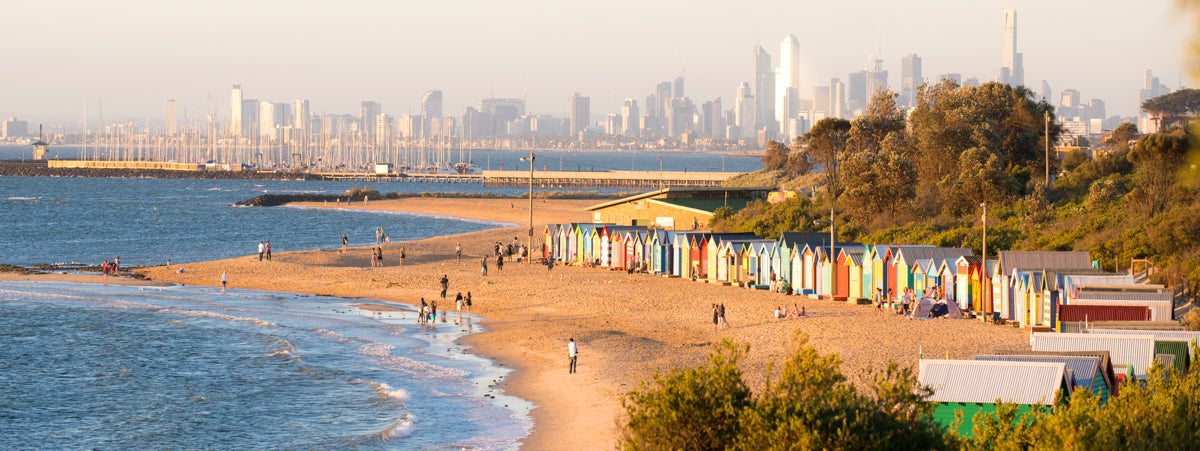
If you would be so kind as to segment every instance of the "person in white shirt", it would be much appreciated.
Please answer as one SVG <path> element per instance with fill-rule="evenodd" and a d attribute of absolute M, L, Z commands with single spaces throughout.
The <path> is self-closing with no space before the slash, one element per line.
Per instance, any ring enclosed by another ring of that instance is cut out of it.
<path fill-rule="evenodd" d="M 572 374 L 576 373 L 576 367 L 578 351 L 577 345 L 572 338 L 569 339 L 568 347 L 569 363 L 569 373 Z"/>
<path fill-rule="evenodd" d="M 265 251 L 265 247 L 263 242 L 261 240 L 257 248 L 259 256 L 259 260 L 262 261 L 264 256 Z"/>
<path fill-rule="evenodd" d="M 227 276 L 226 272 L 223 272 L 221 276 L 222 294 L 225 294 L 226 290 L 227 282 Z"/>

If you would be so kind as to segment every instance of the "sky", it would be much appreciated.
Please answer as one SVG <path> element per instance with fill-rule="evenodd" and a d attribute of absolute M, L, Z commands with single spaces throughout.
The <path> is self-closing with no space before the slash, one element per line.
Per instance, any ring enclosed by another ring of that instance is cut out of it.
<path fill-rule="evenodd" d="M 209 0 L 205 1 L 119 0 L 9 0 L 0 34 L 8 50 L 0 62 L 0 116 L 77 125 L 83 118 L 85 101 L 93 128 L 102 101 L 105 120 L 162 120 L 166 98 L 174 98 L 191 119 L 214 111 L 220 121 L 228 120 L 231 85 L 241 84 L 247 98 L 280 102 L 308 99 L 314 113 L 357 113 L 362 100 L 377 100 L 390 115 L 419 114 L 421 96 L 426 90 L 442 89 L 446 115 L 456 115 L 485 96 L 526 98 L 529 113 L 566 116 L 569 98 L 575 91 L 591 98 L 592 121 L 619 110 L 624 97 L 636 98 L 641 105 L 656 83 L 685 76 L 686 94 L 697 104 L 719 97 L 731 109 L 738 84 L 752 80 L 752 48 L 760 43 L 778 65 L 780 41 L 789 33 L 798 36 L 802 50 L 802 86 L 818 86 L 864 68 L 869 54 L 882 55 L 892 89 L 899 90 L 901 57 L 914 52 L 922 58 L 925 78 L 952 72 L 988 81 L 1000 65 L 1004 8 L 1018 12 L 1018 51 L 1024 53 L 1025 82 L 1040 94 L 1042 80 L 1049 81 L 1056 105 L 1062 89 L 1079 89 L 1083 99 L 1100 98 L 1106 102 L 1108 115 L 1134 115 L 1145 70 L 1149 69 L 1170 87 L 1191 84 L 1180 74 L 1190 24 L 1170 1 L 1063 0 L 1047 1 L 928 0 L 919 2 L 872 0 L 831 2 L 731 0 L 656 1 L 408 0 Z M 811 89 L 801 88 L 802 97 L 811 97 Z"/>

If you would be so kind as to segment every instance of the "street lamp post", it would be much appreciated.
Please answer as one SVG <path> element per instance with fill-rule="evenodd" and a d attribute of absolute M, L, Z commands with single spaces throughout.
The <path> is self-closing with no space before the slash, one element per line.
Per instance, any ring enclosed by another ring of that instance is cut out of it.
<path fill-rule="evenodd" d="M 527 241 L 527 264 L 533 257 L 532 243 L 534 233 L 533 224 L 533 201 L 532 192 L 533 186 L 534 154 L 532 148 L 528 158 L 521 158 L 520 161 L 528 161 L 530 169 L 529 182 L 529 225 Z"/>

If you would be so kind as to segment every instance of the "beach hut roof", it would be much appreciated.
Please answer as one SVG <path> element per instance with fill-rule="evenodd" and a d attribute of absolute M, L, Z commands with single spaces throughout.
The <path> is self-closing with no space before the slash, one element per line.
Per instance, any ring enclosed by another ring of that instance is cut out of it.
<path fill-rule="evenodd" d="M 937 258 L 941 259 L 954 258 L 965 255 L 974 255 L 972 250 L 964 248 L 941 248 L 929 246 L 900 246 L 895 255 L 896 260 L 911 264 L 920 260 Z"/>
<path fill-rule="evenodd" d="M 1076 297 L 1078 300 L 1085 301 L 1089 300 L 1096 301 L 1165 302 L 1173 302 L 1173 293 L 1120 292 L 1097 291 L 1084 289 L 1079 291 Z"/>
<path fill-rule="evenodd" d="M 999 260 L 1006 269 L 1022 268 L 1031 270 L 1050 269 L 1068 270 L 1073 269 L 1093 269 L 1092 261 L 1088 252 L 1082 251 L 1063 252 L 1059 251 L 1000 251 Z"/>
<path fill-rule="evenodd" d="M 972 358 L 978 361 L 1003 361 L 1063 363 L 1066 368 L 1070 370 L 1076 389 L 1081 387 L 1091 389 L 1096 375 L 1100 372 L 1102 358 L 1097 356 L 1078 356 L 1044 355 L 1012 354 L 1010 355 L 977 355 Z"/>
<path fill-rule="evenodd" d="M 1092 329 L 1090 333 L 1113 334 L 1138 335 L 1150 335 L 1154 336 L 1156 340 L 1195 340 L 1200 344 L 1200 331 L 1186 331 L 1164 330 L 1146 330 L 1104 329 Z"/>
<path fill-rule="evenodd" d="M 1080 333 L 1056 333 L 1034 332 L 1031 337 L 1031 344 L 1034 351 L 1070 351 L 1105 350 L 1109 352 L 1114 365 L 1121 366 L 1132 364 L 1138 377 L 1145 377 L 1146 371 L 1152 363 L 1154 356 L 1154 344 L 1155 338 L 1151 335 L 1084 334 Z"/>
<path fill-rule="evenodd" d="M 829 233 L 817 232 L 782 232 L 779 242 L 784 245 L 790 248 L 801 247 L 806 244 L 828 245 L 830 238 Z"/>
<path fill-rule="evenodd" d="M 1065 379 L 1065 363 L 1056 362 L 977 361 L 973 360 L 944 360 L 926 359 L 920 361 L 918 379 L 920 384 L 928 386 L 934 391 L 928 401 L 991 404 L 997 401 L 1026 405 L 1053 405 L 1057 390 L 1070 388 Z"/>
<path fill-rule="evenodd" d="M 848 265 L 860 267 L 863 266 L 863 255 L 860 251 L 859 253 L 846 253 Z"/>
<path fill-rule="evenodd" d="M 1026 351 L 996 351 L 994 355 L 1023 355 L 1046 356 L 1076 356 L 1095 357 L 1100 359 L 1099 369 L 1106 382 L 1110 387 L 1115 389 L 1116 378 L 1116 374 L 1108 351 L 1100 350 L 1078 351 Z"/>

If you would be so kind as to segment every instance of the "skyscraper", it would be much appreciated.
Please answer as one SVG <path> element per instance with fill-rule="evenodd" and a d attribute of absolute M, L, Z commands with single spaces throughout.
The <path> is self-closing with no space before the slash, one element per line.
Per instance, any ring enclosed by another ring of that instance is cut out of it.
<path fill-rule="evenodd" d="M 1144 133 L 1157 133 L 1158 129 L 1158 125 L 1157 121 L 1152 119 L 1148 113 L 1141 107 L 1146 101 L 1156 97 L 1170 93 L 1170 88 L 1160 82 L 1158 77 L 1154 76 L 1151 70 L 1146 70 L 1144 78 L 1143 88 L 1138 91 L 1138 122 L 1137 126 L 1139 130 Z"/>
<path fill-rule="evenodd" d="M 275 123 L 276 113 L 276 104 L 268 101 L 260 101 L 258 110 L 259 128 L 259 134 L 269 142 L 274 141 L 276 136 Z"/>
<path fill-rule="evenodd" d="M 373 143 L 375 135 L 376 118 L 382 113 L 382 107 L 380 103 L 373 101 L 362 101 L 360 104 L 360 111 L 359 120 L 363 127 L 363 134 L 362 138 L 364 142 Z"/>
<path fill-rule="evenodd" d="M 684 82 L 684 77 L 681 75 L 675 79 L 674 84 L 674 98 L 681 98 L 685 97 Z"/>
<path fill-rule="evenodd" d="M 883 69 L 883 62 L 882 58 L 869 57 L 869 61 L 866 70 L 866 100 L 863 107 L 869 107 L 871 101 L 878 92 L 889 89 L 888 80 L 888 72 Z"/>
<path fill-rule="evenodd" d="M 830 80 L 830 108 L 831 112 L 830 117 L 836 117 L 840 118 L 844 116 L 845 108 L 845 86 L 837 77 Z"/>
<path fill-rule="evenodd" d="M 812 93 L 813 97 L 813 105 L 812 109 L 814 122 L 815 121 L 822 118 L 831 116 L 830 93 L 831 89 L 827 86 L 820 86 L 816 87 L 813 87 Z"/>
<path fill-rule="evenodd" d="M 757 105 L 749 83 L 742 82 L 737 90 L 737 94 L 734 107 L 734 123 L 739 129 L 739 137 L 751 136 L 751 134 L 755 129 L 756 120 L 755 118 Z"/>
<path fill-rule="evenodd" d="M 626 98 L 622 107 L 621 114 L 623 123 L 622 128 L 625 136 L 634 137 L 639 136 L 640 125 L 639 120 L 640 114 L 637 102 L 635 98 Z"/>
<path fill-rule="evenodd" d="M 177 117 L 178 111 L 175 99 L 167 99 L 166 104 L 166 115 L 165 132 L 167 136 L 174 136 L 178 131 L 178 122 Z"/>
<path fill-rule="evenodd" d="M 1042 84 L 1041 93 L 1042 100 L 1048 103 L 1052 101 L 1052 93 L 1051 88 L 1047 80 L 1043 80 Z"/>
<path fill-rule="evenodd" d="M 780 62 L 776 75 L 776 120 L 785 125 L 788 120 L 796 116 L 797 112 L 792 107 L 798 104 L 800 59 L 799 48 L 799 39 L 794 35 L 790 34 L 781 41 Z"/>
<path fill-rule="evenodd" d="M 570 99 L 569 103 L 570 119 L 570 131 L 573 139 L 578 139 L 580 133 L 587 128 L 590 121 L 590 98 L 581 96 L 577 91 Z"/>
<path fill-rule="evenodd" d="M 1017 15 L 1015 9 L 1005 9 L 1004 17 L 1003 47 L 1001 65 L 997 75 L 997 81 L 1015 86 L 1024 85 L 1023 74 L 1023 55 L 1017 52 Z"/>
<path fill-rule="evenodd" d="M 775 96 L 774 74 L 771 68 L 771 56 L 760 46 L 756 44 L 754 60 L 754 111 L 753 120 L 741 126 L 746 127 L 743 131 L 743 136 L 754 136 L 751 132 L 766 129 L 769 136 L 773 136 L 778 128 L 774 126 L 775 120 L 774 104 Z"/>
<path fill-rule="evenodd" d="M 234 84 L 231 91 L 231 105 L 230 130 L 230 135 L 234 137 L 242 136 L 247 125 L 243 118 L 243 93 L 240 84 Z"/>
<path fill-rule="evenodd" d="M 867 91 L 867 71 L 863 70 L 858 72 L 850 73 L 849 78 L 848 112 L 852 115 L 854 111 L 863 109 L 866 104 L 868 96 Z"/>
<path fill-rule="evenodd" d="M 304 99 L 298 99 L 294 101 L 293 108 L 293 116 L 292 125 L 294 129 L 299 136 L 306 136 L 309 134 L 310 114 L 310 105 L 308 100 Z"/>
<path fill-rule="evenodd" d="M 442 91 L 438 90 L 426 91 L 422 98 L 421 105 L 421 112 L 424 123 L 422 127 L 423 131 L 423 136 L 430 136 L 431 126 L 433 121 L 442 117 L 443 104 Z"/>
<path fill-rule="evenodd" d="M 901 77 L 901 89 L 898 102 L 900 107 L 915 107 L 916 101 L 916 89 L 923 82 L 922 69 L 922 61 L 920 57 L 915 54 L 910 54 L 902 58 Z"/>

